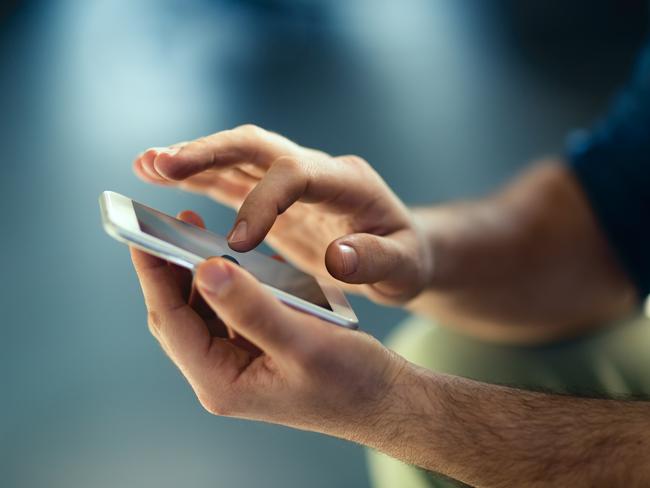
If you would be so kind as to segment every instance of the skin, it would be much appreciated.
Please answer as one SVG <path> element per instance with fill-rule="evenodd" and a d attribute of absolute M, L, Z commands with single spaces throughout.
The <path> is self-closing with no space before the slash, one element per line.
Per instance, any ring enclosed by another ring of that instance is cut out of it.
<path fill-rule="evenodd" d="M 500 192 L 483 200 L 413 210 L 416 220 L 424 230 L 436 263 L 429 287 L 408 305 L 412 310 L 433 316 L 470 334 L 484 339 L 515 343 L 539 343 L 585 333 L 634 311 L 639 300 L 635 289 L 621 268 L 603 236 L 582 189 L 566 165 L 554 160 L 545 160 L 533 165 L 522 175 Z"/>
<path fill-rule="evenodd" d="M 264 239 L 283 256 L 308 273 L 353 285 L 347 290 L 363 293 L 381 303 L 401 303 L 419 294 L 426 285 L 431 273 L 431 258 L 423 236 L 409 211 L 373 169 L 362 159 L 355 156 L 332 157 L 322 152 L 302 147 L 278 135 L 253 126 L 243 126 L 191 142 L 178 144 L 168 148 L 155 148 L 147 150 L 134 161 L 134 169 L 137 175 L 147 182 L 177 187 L 210 196 L 218 202 L 240 209 L 228 239 L 233 250 L 244 251 L 252 249 Z M 341 245 L 351 254 L 346 268 Z M 245 234 L 232 232 L 243 222 L 246 230 Z"/>
<path fill-rule="evenodd" d="M 496 195 L 482 201 L 409 211 L 362 159 L 350 156 L 334 157 L 302 147 L 263 129 L 246 126 L 188 143 L 145 151 L 134 163 L 136 173 L 146 181 L 203 193 L 239 209 L 229 241 L 234 250 L 253 249 L 265 236 L 278 251 L 306 271 L 333 279 L 379 302 L 397 304 L 449 320 L 467 331 L 497 340 L 538 341 L 587 330 L 599 321 L 629 313 L 635 306 L 636 293 L 609 250 L 583 196 L 570 174 L 559 163 L 540 164 Z M 188 380 L 205 409 L 215 414 L 265 421 L 333 435 L 374 447 L 406 462 L 480 486 L 508 486 L 514 478 L 527 486 L 591 486 L 605 481 L 607 486 L 639 486 L 648 477 L 650 410 L 647 403 L 575 398 L 525 392 L 432 373 L 413 366 L 364 333 L 340 328 L 281 304 L 242 268 L 218 257 L 200 265 L 194 277 L 159 259 L 133 249 L 132 258 L 144 292 L 151 332 Z M 180 218 L 202 226 L 198 215 L 186 212 Z"/>

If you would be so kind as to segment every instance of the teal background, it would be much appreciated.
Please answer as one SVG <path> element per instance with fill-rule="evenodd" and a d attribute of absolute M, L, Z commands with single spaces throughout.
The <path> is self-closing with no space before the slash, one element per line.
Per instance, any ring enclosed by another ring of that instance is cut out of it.
<path fill-rule="evenodd" d="M 141 149 L 189 139 L 243 123 L 254 123 L 335 154 L 356 153 L 369 160 L 408 204 L 421 204 L 479 195 L 496 188 L 534 156 L 561 152 L 567 130 L 587 125 L 604 108 L 608 95 L 624 80 L 646 28 L 644 2 L 538 2 L 445 0 L 298 1 L 65 0 L 4 3 L 0 8 L 0 176 L 2 279 L 0 283 L 0 487 L 81 487 L 363 487 L 369 485 L 360 447 L 319 435 L 273 426 L 212 417 L 202 410 L 186 383 L 147 332 L 141 295 L 125 248 L 102 233 L 96 199 L 105 188 L 118 191 L 171 214 L 188 207 L 202 213 L 211 229 L 225 234 L 234 214 L 201 197 L 144 185 L 131 174 L 131 161 Z M 363 328 L 382 339 L 404 313 L 352 299 Z"/>

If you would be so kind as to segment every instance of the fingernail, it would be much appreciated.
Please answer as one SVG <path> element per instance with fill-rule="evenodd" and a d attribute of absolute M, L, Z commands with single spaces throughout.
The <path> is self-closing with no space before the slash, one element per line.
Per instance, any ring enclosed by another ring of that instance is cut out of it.
<path fill-rule="evenodd" d="M 153 163 L 149 164 L 141 163 L 141 166 L 146 174 L 153 178 L 158 179 L 160 179 L 160 175 L 157 173 L 153 167 Z"/>
<path fill-rule="evenodd" d="M 207 291 L 212 294 L 218 295 L 221 294 L 229 283 L 231 278 L 230 271 L 224 263 L 217 261 L 206 263 L 201 267 L 197 277 L 199 287 Z"/>
<path fill-rule="evenodd" d="M 339 244 L 338 246 L 340 250 L 342 258 L 343 266 L 343 274 L 348 275 L 353 273 L 357 270 L 358 264 L 358 255 L 355 249 L 349 245 L 343 244 Z"/>
<path fill-rule="evenodd" d="M 160 153 L 165 153 L 172 156 L 176 155 L 180 150 L 182 148 L 179 146 L 174 146 L 176 147 L 171 147 L 157 148 Z"/>
<path fill-rule="evenodd" d="M 246 240 L 247 236 L 247 222 L 244 220 L 238 222 L 233 230 L 230 235 L 228 239 L 230 243 L 236 243 L 241 242 Z"/>
<path fill-rule="evenodd" d="M 174 147 L 168 146 L 170 147 L 151 147 L 149 148 L 144 152 L 153 151 L 157 154 L 164 153 L 171 155 L 175 155 L 180 149 L 180 147 Z"/>

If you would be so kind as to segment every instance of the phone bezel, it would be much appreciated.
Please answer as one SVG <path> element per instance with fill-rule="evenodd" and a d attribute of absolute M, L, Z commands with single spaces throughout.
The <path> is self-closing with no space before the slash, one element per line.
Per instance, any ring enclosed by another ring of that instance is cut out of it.
<path fill-rule="evenodd" d="M 193 271 L 205 259 L 184 249 L 145 233 L 141 231 L 131 199 L 118 193 L 110 191 L 104 191 L 100 196 L 99 200 L 103 226 L 107 233 L 117 240 L 128 244 L 181 266 Z M 282 301 L 288 305 L 338 325 L 353 329 L 358 328 L 358 320 L 342 290 L 314 276 L 317 281 L 333 311 L 323 308 L 267 284 L 261 283 Z"/>

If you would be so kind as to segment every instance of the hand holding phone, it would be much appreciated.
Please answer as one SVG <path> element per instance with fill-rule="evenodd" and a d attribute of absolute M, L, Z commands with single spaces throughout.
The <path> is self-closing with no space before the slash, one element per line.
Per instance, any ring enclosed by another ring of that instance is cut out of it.
<path fill-rule="evenodd" d="M 210 257 L 221 256 L 245 268 L 282 301 L 291 306 L 339 325 L 353 328 L 357 326 L 357 318 L 343 293 L 335 287 L 302 272 L 289 264 L 275 260 L 256 251 L 242 253 L 230 249 L 225 238 L 167 215 L 114 192 L 105 191 L 100 197 L 100 206 L 103 224 L 107 232 L 114 238 L 171 262 L 192 270 Z"/>
<path fill-rule="evenodd" d="M 275 298 L 272 293 L 241 266 L 220 258 L 212 258 L 198 265 L 194 278 L 194 285 L 210 309 L 234 334 L 235 338 L 214 336 L 201 313 L 188 304 L 184 292 L 188 278 L 163 261 L 132 247 L 132 258 L 145 298 L 151 332 L 191 385 L 202 405 L 212 414 L 267 421 L 343 437 L 358 434 L 361 424 L 375 430 L 388 406 L 387 402 L 397 375 L 405 371 L 405 360 L 388 350 L 368 334 L 333 326 L 314 316 L 286 306 Z M 258 348 L 255 354 L 238 344 L 237 338 L 244 338 Z"/>

